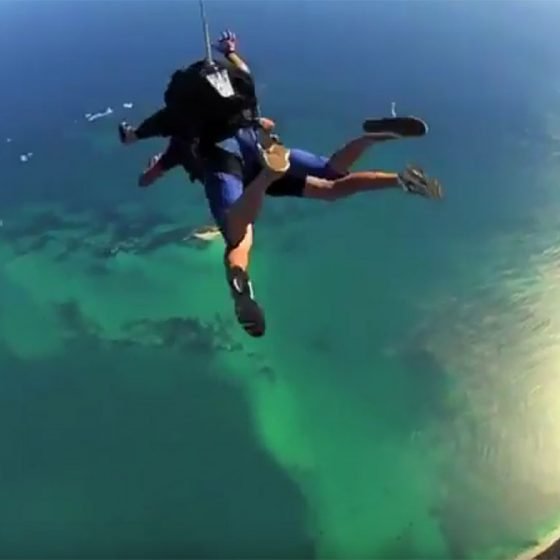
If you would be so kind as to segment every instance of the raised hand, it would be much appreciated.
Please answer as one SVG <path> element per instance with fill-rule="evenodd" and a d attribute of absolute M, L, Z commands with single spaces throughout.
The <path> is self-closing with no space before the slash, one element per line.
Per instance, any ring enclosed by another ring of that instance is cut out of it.
<path fill-rule="evenodd" d="M 220 37 L 217 42 L 213 45 L 216 50 L 222 54 L 226 56 L 235 52 L 237 44 L 237 39 L 235 33 L 229 30 L 226 30 L 221 33 Z"/>

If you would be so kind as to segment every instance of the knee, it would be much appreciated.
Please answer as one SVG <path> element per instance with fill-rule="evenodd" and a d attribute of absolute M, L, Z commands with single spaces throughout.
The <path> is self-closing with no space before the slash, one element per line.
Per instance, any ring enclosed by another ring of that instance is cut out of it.
<path fill-rule="evenodd" d="M 321 179 L 314 177 L 307 177 L 304 193 L 304 198 L 318 199 L 327 202 L 331 202 L 337 200 L 341 195 L 335 181 L 326 179 Z"/>
<path fill-rule="evenodd" d="M 253 238 L 251 225 L 246 225 L 240 228 L 239 224 L 231 224 L 226 220 L 225 226 L 221 229 L 226 245 L 226 252 L 249 252 L 252 246 Z"/>
<path fill-rule="evenodd" d="M 321 190 L 321 197 L 323 201 L 330 202 L 334 202 L 338 200 L 344 196 L 334 180 L 324 180 Z"/>
<path fill-rule="evenodd" d="M 329 186 L 327 190 L 327 199 L 326 197 L 327 202 L 333 202 L 342 198 L 349 195 L 345 191 L 344 186 L 337 181 L 328 181 Z"/>

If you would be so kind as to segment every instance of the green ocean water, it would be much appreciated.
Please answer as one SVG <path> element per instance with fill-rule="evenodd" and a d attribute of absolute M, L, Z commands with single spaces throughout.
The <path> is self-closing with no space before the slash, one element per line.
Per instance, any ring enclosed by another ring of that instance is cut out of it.
<path fill-rule="evenodd" d="M 235 323 L 223 278 L 221 240 L 205 245 L 184 241 L 191 229 L 209 222 L 200 185 L 189 185 L 177 171 L 146 192 L 136 190 L 135 180 L 146 159 L 164 143 L 151 142 L 125 151 L 116 140 L 115 125 L 123 117 L 138 121 L 157 107 L 167 75 L 186 56 L 195 56 L 200 48 L 196 3 L 6 3 L 0 5 L 2 45 L 19 50 L 20 64 L 5 60 L 5 75 L 11 76 L 0 97 L 1 134 L 14 140 L 0 145 L 2 166 L 0 249 L 0 556 L 10 557 L 366 558 L 510 558 L 532 545 L 560 522 L 558 418 L 558 193 L 560 114 L 558 46 L 551 38 L 559 8 L 553 3 L 468 3 L 208 2 L 213 28 L 235 27 L 261 87 L 263 111 L 278 121 L 285 143 L 328 154 L 356 132 L 364 115 L 385 114 L 394 100 L 399 111 L 424 115 L 432 126 L 425 140 L 376 146 L 359 166 L 400 170 L 407 161 L 418 161 L 443 180 L 447 196 L 441 205 L 396 193 L 370 193 L 332 205 L 296 200 L 269 200 L 259 227 L 251 270 L 257 297 L 267 311 L 268 333 L 262 341 L 249 340 Z M 82 114 L 112 105 L 113 116 L 88 124 Z M 338 48 L 329 65 L 320 63 L 326 34 Z M 43 86 L 42 107 L 30 102 L 39 84 Z M 37 29 L 35 42 L 16 33 L 23 28 Z M 29 164 L 19 164 L 18 153 L 33 150 Z M 136 104 L 131 112 L 120 108 L 129 99 Z M 191 35 L 179 44 L 185 26 Z M 411 40 L 398 41 L 394 29 Z M 38 68 L 48 73 L 38 82 Z"/>

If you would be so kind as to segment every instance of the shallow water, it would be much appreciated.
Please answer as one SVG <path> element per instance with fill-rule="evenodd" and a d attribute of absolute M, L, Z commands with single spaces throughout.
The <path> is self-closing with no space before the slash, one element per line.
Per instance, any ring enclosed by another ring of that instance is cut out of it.
<path fill-rule="evenodd" d="M 440 205 L 395 193 L 372 193 L 331 206 L 290 200 L 269 200 L 259 229 L 252 270 L 257 295 L 267 311 L 268 335 L 261 341 L 250 340 L 235 326 L 220 267 L 222 241 L 204 245 L 183 241 L 189 231 L 209 221 L 201 190 L 176 171 L 151 190 L 138 192 L 134 182 L 147 157 L 164 145 L 153 141 L 123 151 L 114 130 L 120 118 L 138 121 L 158 106 L 169 71 L 201 53 L 196 4 L 159 2 L 3 3 L 0 7 L 0 49 L 19 55 L 2 61 L 5 80 L 0 97 L 0 134 L 14 140 L 0 145 L 3 175 L 0 193 L 0 419 L 1 449 L 0 554 L 12 557 L 138 557 L 500 558 L 516 555 L 558 524 L 560 513 L 556 393 L 560 326 L 556 312 L 560 98 L 559 46 L 550 39 L 559 7 L 550 3 L 298 3 L 208 3 L 213 29 L 235 28 L 260 85 L 263 111 L 276 119 L 286 143 L 328 154 L 358 130 L 363 116 L 387 113 L 393 100 L 399 112 L 422 115 L 431 125 L 424 140 L 383 145 L 364 157 L 363 167 L 400 169 L 407 161 L 419 161 L 445 184 L 447 199 Z M 109 106 L 115 113 L 90 124 L 83 115 Z M 334 48 L 327 65 L 323 59 L 325 35 Z M 19 163 L 19 153 L 34 152 L 28 164 Z"/>

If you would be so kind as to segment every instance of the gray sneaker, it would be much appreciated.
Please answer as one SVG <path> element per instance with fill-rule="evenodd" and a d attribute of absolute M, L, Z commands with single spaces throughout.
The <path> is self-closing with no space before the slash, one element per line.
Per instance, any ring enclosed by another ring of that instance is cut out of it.
<path fill-rule="evenodd" d="M 414 194 L 433 199 L 441 199 L 443 196 L 443 190 L 440 183 L 437 179 L 428 177 L 420 167 L 416 166 L 408 166 L 399 176 L 400 181 L 403 188 L 407 193 Z"/>

